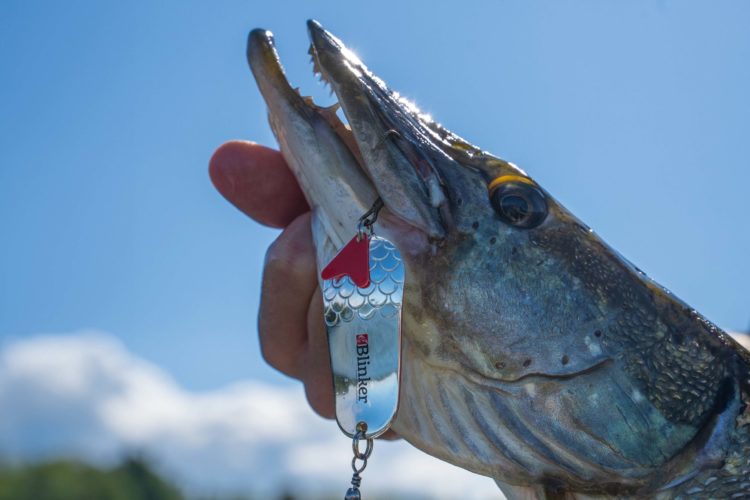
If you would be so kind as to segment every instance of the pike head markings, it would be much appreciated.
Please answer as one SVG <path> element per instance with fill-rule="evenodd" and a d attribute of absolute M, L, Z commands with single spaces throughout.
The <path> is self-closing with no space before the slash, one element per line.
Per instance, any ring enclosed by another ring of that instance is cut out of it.
<path fill-rule="evenodd" d="M 750 444 L 747 427 L 740 425 L 748 384 L 748 353 L 728 336 L 620 256 L 521 169 L 468 143 L 430 118 L 376 77 L 343 43 L 312 20 L 308 24 L 314 69 L 333 90 L 350 126 L 341 123 L 334 108 L 321 108 L 291 88 L 285 77 L 269 31 L 255 30 L 249 35 L 248 60 L 268 107 L 271 127 L 312 208 L 314 237 L 321 266 L 351 237 L 356 220 L 379 196 L 385 204 L 378 229 L 402 251 L 407 274 L 403 300 L 402 389 L 394 429 L 412 444 L 441 459 L 496 479 L 508 494 L 544 493 L 552 490 L 580 494 L 609 495 L 658 493 L 666 497 L 689 491 L 729 492 L 731 478 L 748 473 L 747 457 Z"/>

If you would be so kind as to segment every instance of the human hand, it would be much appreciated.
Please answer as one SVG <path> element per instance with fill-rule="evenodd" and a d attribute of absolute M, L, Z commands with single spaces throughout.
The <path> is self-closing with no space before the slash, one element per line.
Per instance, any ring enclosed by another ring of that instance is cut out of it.
<path fill-rule="evenodd" d="M 210 160 L 209 173 L 214 186 L 226 199 L 244 213 L 261 224 L 283 229 L 282 233 L 268 249 L 265 258 L 258 323 L 258 328 L 262 355 L 270 365 L 285 374 L 302 381 L 310 405 L 320 416 L 334 418 L 333 388 L 326 334 L 322 314 L 323 308 L 321 292 L 317 280 L 317 269 L 310 225 L 310 210 L 296 180 L 278 151 L 249 142 L 231 141 L 219 147 Z"/>

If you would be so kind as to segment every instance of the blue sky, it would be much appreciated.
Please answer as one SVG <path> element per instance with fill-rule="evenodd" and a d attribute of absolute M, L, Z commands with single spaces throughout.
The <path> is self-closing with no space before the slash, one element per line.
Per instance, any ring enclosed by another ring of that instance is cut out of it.
<path fill-rule="evenodd" d="M 304 20 L 313 16 L 349 44 L 375 72 L 455 132 L 522 167 L 629 259 L 725 329 L 740 330 L 750 326 L 750 223 L 748 218 L 750 83 L 750 2 L 377 2 L 1 2 L 0 9 L 0 340 L 92 328 L 116 334 L 131 351 L 159 365 L 189 389 L 210 389 L 247 377 L 282 384 L 285 379 L 262 363 L 256 340 L 255 321 L 262 256 L 276 232 L 250 222 L 215 193 L 207 177 L 207 162 L 214 148 L 227 139 L 245 138 L 273 145 L 263 104 L 244 60 L 245 37 L 252 27 L 272 29 L 291 81 L 323 102 L 331 101 L 311 75 Z"/>

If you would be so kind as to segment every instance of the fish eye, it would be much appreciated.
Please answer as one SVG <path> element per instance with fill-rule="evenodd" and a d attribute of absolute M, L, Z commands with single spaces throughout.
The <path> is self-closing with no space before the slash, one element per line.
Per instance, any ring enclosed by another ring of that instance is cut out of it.
<path fill-rule="evenodd" d="M 491 205 L 503 221 L 515 227 L 527 229 L 536 227 L 544 221 L 548 213 L 547 203 L 544 195 L 541 190 L 528 179 L 524 177 L 513 175 L 506 175 L 498 178 L 491 182 L 489 186 Z"/>

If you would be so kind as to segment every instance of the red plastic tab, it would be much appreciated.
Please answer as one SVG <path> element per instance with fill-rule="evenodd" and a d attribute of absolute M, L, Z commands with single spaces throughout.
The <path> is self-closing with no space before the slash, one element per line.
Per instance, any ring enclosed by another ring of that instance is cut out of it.
<path fill-rule="evenodd" d="M 326 266 L 321 273 L 321 277 L 325 280 L 334 279 L 338 279 L 348 275 L 352 281 L 357 287 L 362 288 L 368 287 L 370 283 L 369 262 L 369 236 L 365 234 L 360 237 L 356 236 L 342 248 Z"/>

